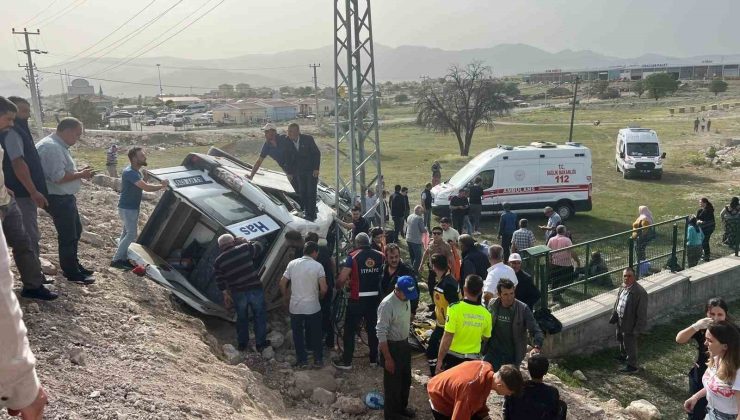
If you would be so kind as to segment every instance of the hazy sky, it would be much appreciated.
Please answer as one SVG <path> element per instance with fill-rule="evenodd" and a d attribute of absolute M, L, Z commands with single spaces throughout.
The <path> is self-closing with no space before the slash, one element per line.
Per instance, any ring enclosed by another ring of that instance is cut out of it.
<path fill-rule="evenodd" d="M 372 6 L 375 42 L 391 46 L 422 45 L 447 49 L 465 49 L 487 47 L 502 43 L 525 43 L 553 52 L 565 49 L 590 49 L 603 54 L 625 57 L 635 57 L 648 52 L 677 56 L 740 53 L 740 38 L 737 34 L 737 19 L 740 15 L 740 0 L 689 1 L 683 0 L 374 0 Z M 167 37 L 156 38 L 188 16 L 193 15 L 167 34 L 171 34 L 222 0 L 23 0 L 2 9 L 2 21 L 5 25 L 0 40 L 0 68 L 11 69 L 25 57 L 13 51 L 22 46 L 22 37 L 11 35 L 11 27 L 41 28 L 42 37 L 32 37 L 32 45 L 49 51 L 50 55 L 39 58 L 39 65 L 45 66 L 65 60 L 95 43 L 146 6 L 152 4 L 123 28 L 86 54 L 117 40 L 176 4 L 174 8 L 144 31 L 119 47 L 110 49 L 109 56 L 122 57 L 141 51 Z M 333 42 L 333 2 L 324 0 L 225 0 L 222 4 L 183 32 L 151 51 L 146 56 L 165 55 L 192 58 L 220 58 L 252 53 L 260 53 L 327 46 Z M 41 11 L 39 17 L 27 22 Z"/>

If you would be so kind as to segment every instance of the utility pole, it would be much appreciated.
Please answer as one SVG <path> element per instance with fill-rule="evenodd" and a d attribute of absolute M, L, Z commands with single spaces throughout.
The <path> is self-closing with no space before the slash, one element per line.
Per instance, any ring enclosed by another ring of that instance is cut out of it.
<path fill-rule="evenodd" d="M 572 102 L 572 108 L 570 125 L 569 142 L 572 142 L 573 133 L 574 119 L 575 110 L 577 99 L 577 95 L 579 79 L 581 79 L 577 75 L 575 79 L 575 84 L 573 97 Z"/>
<path fill-rule="evenodd" d="M 36 77 L 34 71 L 34 66 L 31 53 L 40 54 L 45 54 L 48 52 L 30 48 L 29 35 L 40 35 L 40 31 L 30 32 L 24 28 L 23 31 L 17 31 L 12 27 L 12 35 L 24 35 L 25 41 L 25 50 L 17 50 L 26 54 L 27 56 L 27 63 L 25 66 L 19 64 L 19 67 L 25 67 L 27 72 L 27 82 L 30 89 L 36 131 L 39 138 L 44 137 L 43 132 L 43 124 L 41 110 L 41 101 L 38 94 Z"/>
<path fill-rule="evenodd" d="M 66 108 L 67 97 L 65 87 L 63 74 L 61 68 L 59 72 L 60 80 L 61 92 L 60 92 L 64 100 L 65 106 Z"/>
<path fill-rule="evenodd" d="M 319 108 L 318 88 L 317 75 L 317 70 L 320 66 L 321 63 L 317 64 L 309 64 L 309 68 L 313 69 L 314 92 L 315 100 L 315 109 L 316 123 L 317 127 L 321 127 L 321 116 Z"/>
<path fill-rule="evenodd" d="M 163 97 L 163 90 L 162 85 L 160 68 L 160 64 L 156 64 L 158 72 L 159 83 L 160 99 Z"/>

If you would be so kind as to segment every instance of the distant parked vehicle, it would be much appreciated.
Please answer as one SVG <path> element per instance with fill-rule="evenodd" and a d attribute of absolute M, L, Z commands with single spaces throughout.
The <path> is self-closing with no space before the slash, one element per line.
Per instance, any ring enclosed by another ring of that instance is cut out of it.
<path fill-rule="evenodd" d="M 305 118 L 311 120 L 313 120 L 317 117 L 313 114 L 307 114 Z"/>
<path fill-rule="evenodd" d="M 184 120 L 185 119 L 177 117 L 179 118 L 175 118 L 172 122 L 173 127 L 182 127 L 184 124 Z"/>
<path fill-rule="evenodd" d="M 153 119 L 152 119 L 145 121 L 145 126 L 153 126 L 157 125 L 157 120 Z"/>

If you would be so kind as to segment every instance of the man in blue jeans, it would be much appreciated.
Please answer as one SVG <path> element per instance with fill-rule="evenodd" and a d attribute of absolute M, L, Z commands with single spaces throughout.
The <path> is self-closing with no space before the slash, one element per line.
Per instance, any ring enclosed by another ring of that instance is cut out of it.
<path fill-rule="evenodd" d="M 127 251 L 130 244 L 137 238 L 138 219 L 143 191 L 152 192 L 161 190 L 169 185 L 169 181 L 165 180 L 158 184 L 149 184 L 144 181 L 140 172 L 141 168 L 147 166 L 146 155 L 141 147 L 135 146 L 130 149 L 128 153 L 130 165 L 125 168 L 121 176 L 121 192 L 119 200 L 118 209 L 123 226 L 123 230 L 120 236 L 118 247 L 110 266 L 125 270 L 133 268 L 127 257 Z"/>
<path fill-rule="evenodd" d="M 319 245 L 315 242 L 309 241 L 304 244 L 303 257 L 290 261 L 280 281 L 280 288 L 283 298 L 289 298 L 289 309 L 291 325 L 297 360 L 295 366 L 299 368 L 307 367 L 307 358 L 306 343 L 313 352 L 314 367 L 323 367 L 322 330 L 322 316 L 320 300 L 328 292 L 324 267 L 317 260 L 319 253 Z"/>
<path fill-rule="evenodd" d="M 242 238 L 235 239 L 231 234 L 223 234 L 218 239 L 218 245 L 221 252 L 214 262 L 214 275 L 218 288 L 223 292 L 224 305 L 228 308 L 234 307 L 237 319 L 236 323 L 238 346 L 239 351 L 247 351 L 249 339 L 249 325 L 248 310 L 251 306 L 254 317 L 254 327 L 256 338 L 256 349 L 260 352 L 271 344 L 266 338 L 266 326 L 267 316 L 263 290 L 257 267 L 256 267 L 253 260 L 263 252 L 263 245 L 257 241 L 252 242 Z"/>

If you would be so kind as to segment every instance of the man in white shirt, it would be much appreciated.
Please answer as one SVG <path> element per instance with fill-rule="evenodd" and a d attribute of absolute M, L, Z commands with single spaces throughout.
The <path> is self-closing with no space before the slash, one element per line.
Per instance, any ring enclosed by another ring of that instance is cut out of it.
<path fill-rule="evenodd" d="M 452 227 L 450 219 L 446 217 L 442 217 L 440 220 L 440 225 L 443 231 L 443 239 L 445 243 L 449 243 L 451 241 L 457 245 L 459 238 L 460 234 L 456 229 Z"/>
<path fill-rule="evenodd" d="M 511 280 L 515 286 L 518 282 L 516 272 L 509 266 L 503 262 L 504 250 L 500 245 L 491 245 L 488 250 L 491 267 L 488 268 L 488 274 L 484 282 L 483 291 L 484 292 L 483 297 L 485 305 L 487 305 L 489 301 L 497 296 L 497 286 L 500 280 L 505 278 Z"/>
<path fill-rule="evenodd" d="M 289 310 L 291 322 L 291 326 L 297 358 L 296 367 L 307 367 L 307 361 L 306 340 L 310 345 L 314 359 L 314 365 L 318 367 L 323 366 L 322 342 L 322 318 L 320 300 L 327 292 L 327 286 L 324 268 L 316 259 L 320 249 L 316 242 L 308 241 L 304 246 L 303 257 L 294 260 L 289 263 L 280 282 L 280 287 L 283 297 L 289 297 Z M 290 290 L 287 288 L 290 281 Z"/>

